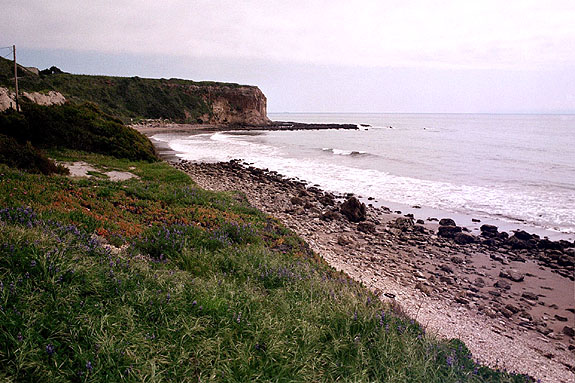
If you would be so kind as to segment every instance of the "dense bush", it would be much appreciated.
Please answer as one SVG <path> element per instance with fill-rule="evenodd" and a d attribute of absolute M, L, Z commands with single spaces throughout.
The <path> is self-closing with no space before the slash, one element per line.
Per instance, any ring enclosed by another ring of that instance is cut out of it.
<path fill-rule="evenodd" d="M 9 166 L 25 170 L 34 173 L 50 174 L 54 173 L 65 174 L 69 172 L 67 168 L 56 164 L 28 142 L 24 144 L 20 144 L 13 138 L 0 134 L 0 162 Z"/>
<path fill-rule="evenodd" d="M 70 104 L 58 106 L 41 106 L 34 104 L 24 104 L 22 114 L 10 110 L 0 114 L 0 133 L 14 138 L 21 144 L 29 141 L 35 146 L 42 148 L 66 148 L 111 155 L 118 158 L 152 161 L 157 160 L 152 143 L 147 138 L 136 131 L 123 125 L 120 121 L 104 114 L 93 104 L 74 105 Z"/>

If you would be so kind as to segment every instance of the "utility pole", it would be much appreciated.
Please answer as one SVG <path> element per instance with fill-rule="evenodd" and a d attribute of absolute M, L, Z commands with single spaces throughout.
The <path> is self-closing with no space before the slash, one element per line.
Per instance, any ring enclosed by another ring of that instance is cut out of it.
<path fill-rule="evenodd" d="M 19 96 L 18 81 L 17 67 L 16 56 L 16 47 L 17 46 L 13 45 L 13 50 L 14 66 L 15 86 L 15 95 L 16 111 L 19 111 L 19 105 L 18 94 Z"/>

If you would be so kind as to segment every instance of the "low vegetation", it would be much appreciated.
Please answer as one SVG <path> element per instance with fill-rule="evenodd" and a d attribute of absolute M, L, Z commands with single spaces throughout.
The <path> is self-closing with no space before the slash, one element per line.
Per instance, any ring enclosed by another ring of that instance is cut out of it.
<path fill-rule="evenodd" d="M 525 382 L 533 379 L 490 369 L 477 365 L 461 341 L 441 341 L 425 333 L 419 324 L 402 316 L 346 276 L 331 269 L 298 238 L 277 221 L 250 207 L 239 194 L 208 192 L 197 187 L 188 176 L 160 162 L 137 162 L 81 152 L 51 152 L 60 161 L 83 160 L 98 168 L 102 175 L 109 170 L 130 171 L 139 177 L 116 183 L 101 177 L 78 179 L 25 173 L 0 164 L 0 381 L 117 381 L 312 382 Z"/>
<path fill-rule="evenodd" d="M 120 158 L 151 161 L 157 160 L 153 146 L 147 138 L 136 131 L 125 126 L 119 121 L 100 112 L 98 108 L 92 104 L 76 105 L 69 104 L 49 107 L 29 103 L 23 105 L 21 114 L 10 109 L 0 114 L 0 163 L 4 163 L 15 167 L 45 174 L 63 171 L 41 153 L 37 148 L 43 149 L 64 148 L 75 149 L 111 155 Z"/>
<path fill-rule="evenodd" d="M 5 164 L 11 167 L 25 170 L 32 173 L 53 174 L 51 173 L 68 174 L 69 172 L 67 168 L 57 165 L 41 151 L 34 147 L 28 142 L 21 144 L 12 137 L 0 134 L 0 163 Z"/>

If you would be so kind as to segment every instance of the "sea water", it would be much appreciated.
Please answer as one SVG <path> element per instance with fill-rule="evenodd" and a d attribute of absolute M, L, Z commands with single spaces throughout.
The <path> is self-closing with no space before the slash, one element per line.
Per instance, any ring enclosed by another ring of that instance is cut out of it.
<path fill-rule="evenodd" d="M 271 120 L 316 123 L 351 123 L 360 125 L 360 130 L 260 131 L 238 132 L 221 132 L 193 135 L 158 134 L 152 138 L 167 143 L 181 158 L 196 161 L 226 161 L 232 159 L 242 159 L 258 167 L 274 170 L 286 176 L 300 179 L 337 193 L 351 193 L 374 198 L 382 204 L 414 213 L 424 219 L 430 214 L 461 217 L 468 224 L 472 218 L 491 223 L 502 224 L 508 229 L 521 228 L 557 239 L 562 238 L 572 240 L 575 236 L 575 115 L 496 115 L 474 114 L 291 114 L 270 114 Z M 416 210 L 412 206 L 420 206 L 423 210 Z"/>

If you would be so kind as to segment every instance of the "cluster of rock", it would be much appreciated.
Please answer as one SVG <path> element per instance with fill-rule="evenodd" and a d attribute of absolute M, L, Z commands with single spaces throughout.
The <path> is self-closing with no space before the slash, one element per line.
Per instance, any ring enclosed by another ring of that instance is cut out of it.
<path fill-rule="evenodd" d="M 547 238 L 541 239 L 538 235 L 528 233 L 522 230 L 516 231 L 511 236 L 505 232 L 499 232 L 497 226 L 485 224 L 480 227 L 481 233 L 479 237 L 466 232 L 464 228 L 458 227 L 452 219 L 444 218 L 439 221 L 438 236 L 451 239 L 460 245 L 476 243 L 492 248 L 500 248 L 503 250 L 510 250 L 516 253 L 512 260 L 522 261 L 524 256 L 534 258 L 544 265 L 551 268 L 561 275 L 575 281 L 575 242 L 571 242 L 563 240 L 557 241 L 551 241 Z"/>
<path fill-rule="evenodd" d="M 211 164 L 200 164 L 183 161 L 173 165 L 187 172 L 202 186 L 218 190 L 242 190 L 253 205 L 281 219 L 333 263 L 337 263 L 347 270 L 357 270 L 357 276 L 350 272 L 351 277 L 363 279 L 365 275 L 385 276 L 411 291 L 418 291 L 426 296 L 446 302 L 452 302 L 505 325 L 493 329 L 510 338 L 510 329 L 504 326 L 514 326 L 518 334 L 528 330 L 557 343 L 559 352 L 575 349 L 575 337 L 572 324 L 563 322 L 574 314 L 554 304 L 557 292 L 565 288 L 565 278 L 573 279 L 572 264 L 563 261 L 573 259 L 571 251 L 575 245 L 565 241 L 553 242 L 522 232 L 512 234 L 500 233 L 495 226 L 483 225 L 480 235 L 473 235 L 450 219 L 415 220 L 413 216 L 392 213 L 389 209 L 367 206 L 353 195 L 338 195 L 324 191 L 301 180 L 288 179 L 275 172 L 249 166 L 239 161 Z M 535 261 L 539 262 L 549 275 L 557 275 L 544 281 L 535 275 L 539 273 Z M 404 292 L 382 288 L 381 295 L 392 299 Z M 561 258 L 552 258 L 553 252 L 561 252 Z M 556 261 L 544 262 L 545 256 Z"/>

